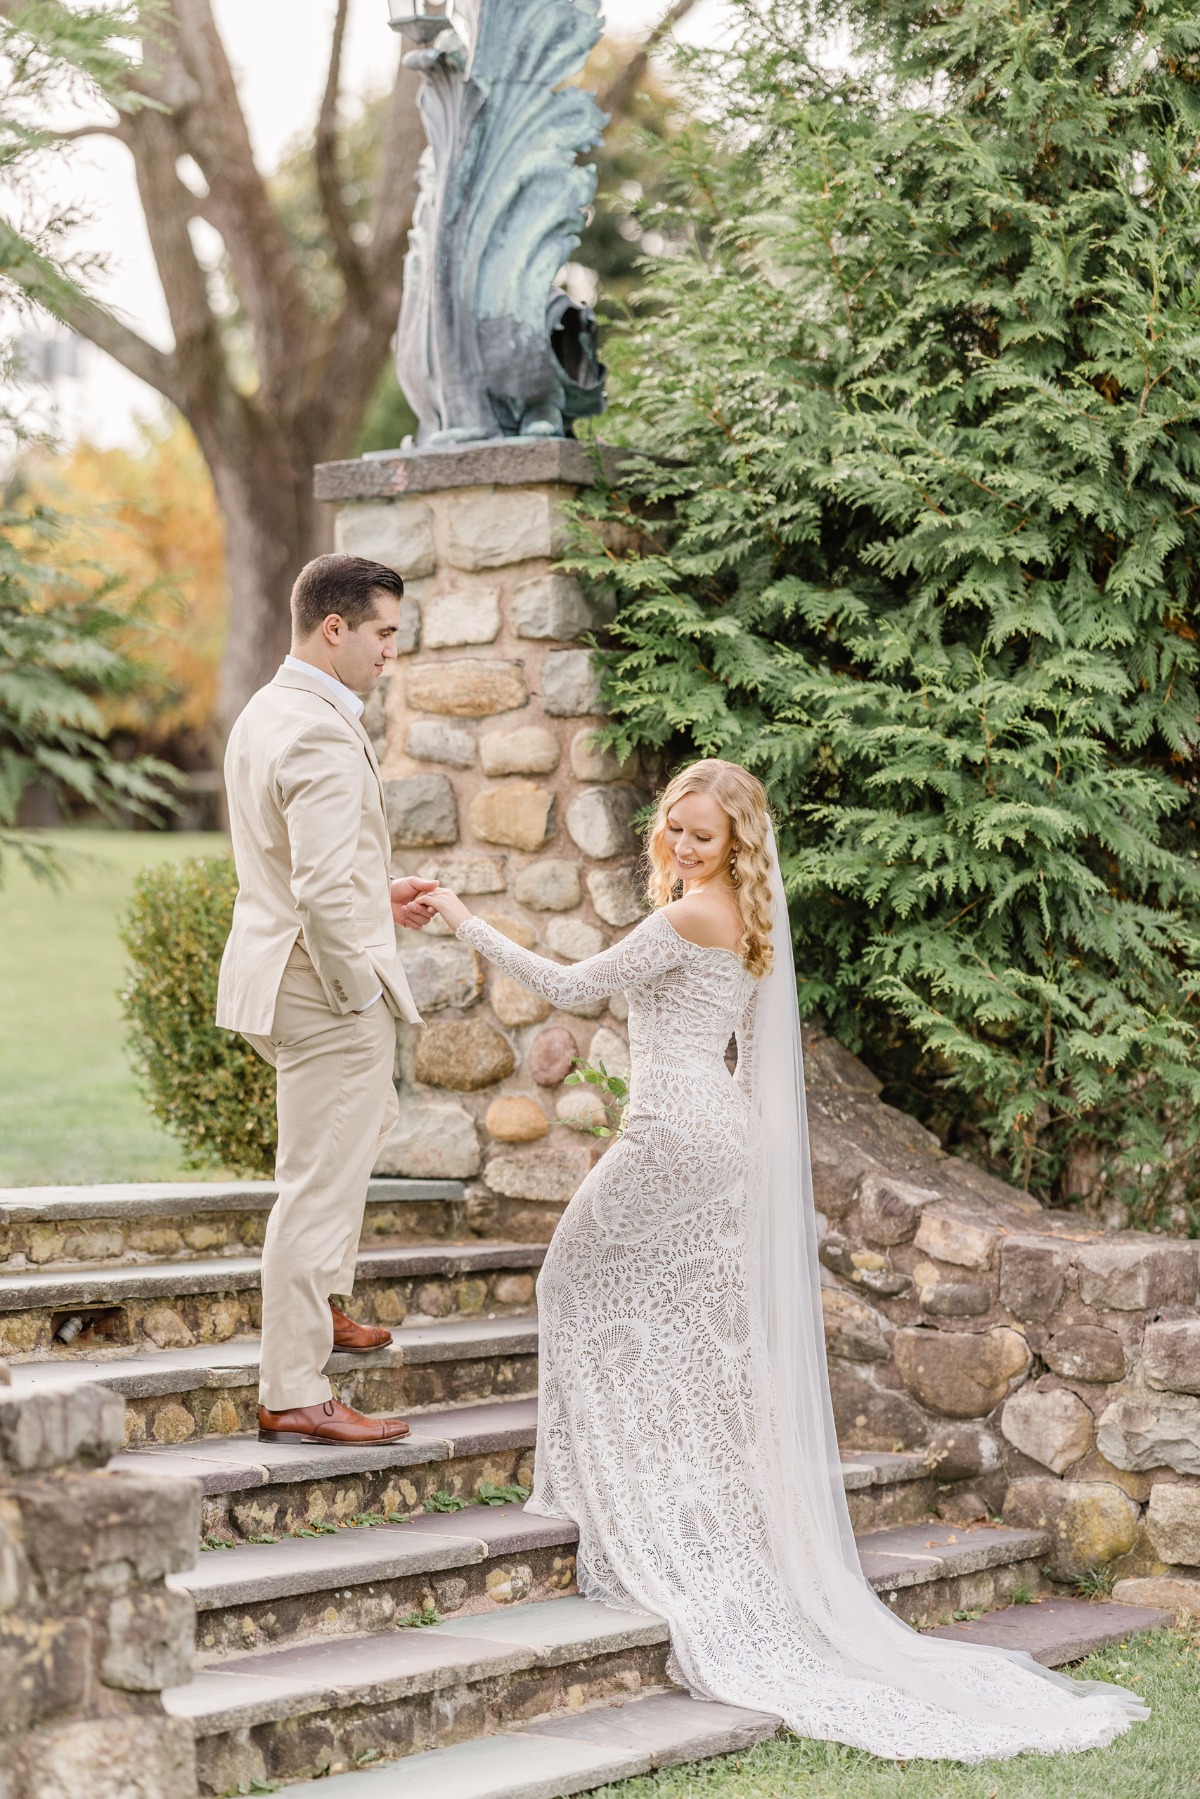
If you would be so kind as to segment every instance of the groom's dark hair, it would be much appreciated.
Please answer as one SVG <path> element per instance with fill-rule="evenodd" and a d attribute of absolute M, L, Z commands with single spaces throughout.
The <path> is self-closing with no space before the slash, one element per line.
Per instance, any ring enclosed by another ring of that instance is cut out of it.
<path fill-rule="evenodd" d="M 404 581 L 395 570 L 378 562 L 344 554 L 326 554 L 313 559 L 302 569 L 292 589 L 290 605 L 295 638 L 302 641 L 312 635 L 330 615 L 339 615 L 352 630 L 377 616 L 376 593 L 383 592 L 401 598 L 404 592 Z"/>

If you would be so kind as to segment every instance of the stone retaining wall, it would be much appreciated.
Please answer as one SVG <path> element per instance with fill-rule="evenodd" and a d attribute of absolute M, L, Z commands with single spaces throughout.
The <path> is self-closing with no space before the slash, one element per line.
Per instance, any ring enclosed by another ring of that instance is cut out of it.
<path fill-rule="evenodd" d="M 631 873 L 640 848 L 630 820 L 648 796 L 637 769 L 594 747 L 598 700 L 591 656 L 579 639 L 604 624 L 603 614 L 555 564 L 564 543 L 561 507 L 590 476 L 580 445 L 546 442 L 327 466 L 317 471 L 317 495 L 338 501 L 337 546 L 396 566 L 405 578 L 400 658 L 364 717 L 381 761 L 396 867 L 441 878 L 492 924 L 523 945 L 568 962 L 598 953 L 642 916 Z M 596 1154 L 597 1140 L 571 1126 L 603 1117 L 593 1093 L 562 1085 L 574 1056 L 602 1059 L 611 1071 L 627 1066 L 624 1002 L 587 1004 L 563 1013 L 494 970 L 436 921 L 400 951 L 425 1027 L 401 1027 L 401 1121 L 376 1173 L 471 1180 L 468 1215 L 475 1230 L 544 1242 Z"/>
<path fill-rule="evenodd" d="M 130 1475 L 102 1472 L 104 1464 L 122 1445 L 124 1406 L 121 1397 L 88 1385 L 12 1395 L 0 1363 L 0 1790 L 7 1799 L 184 1799 L 197 1792 L 191 1727 L 165 1716 L 158 1696 L 164 1687 L 191 1679 L 194 1621 L 192 1600 L 165 1588 L 164 1575 L 192 1565 L 199 1531 L 199 1483 L 165 1478 L 142 1483 Z"/>

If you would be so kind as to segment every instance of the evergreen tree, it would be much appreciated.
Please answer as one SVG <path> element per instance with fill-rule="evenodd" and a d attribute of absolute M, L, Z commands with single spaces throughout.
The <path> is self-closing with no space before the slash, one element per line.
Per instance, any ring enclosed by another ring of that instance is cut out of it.
<path fill-rule="evenodd" d="M 740 759 L 766 779 L 779 822 L 805 1012 L 818 1011 L 887 1077 L 889 1095 L 1056 1202 L 1081 1197 L 1109 1218 L 1194 1230 L 1200 1217 L 1200 866 L 1197 859 L 1197 568 L 1200 561 L 1200 14 L 1182 1 L 1076 0 L 855 6 L 741 0 L 734 46 L 689 58 L 683 73 L 712 121 L 671 148 L 676 227 L 693 218 L 692 247 L 649 266 L 649 306 L 610 349 L 621 439 L 648 454 L 594 503 L 608 548 L 579 562 L 619 592 L 618 648 L 606 659 L 614 741 Z M 807 46 L 833 26 L 850 35 L 851 69 L 821 68 Z"/>

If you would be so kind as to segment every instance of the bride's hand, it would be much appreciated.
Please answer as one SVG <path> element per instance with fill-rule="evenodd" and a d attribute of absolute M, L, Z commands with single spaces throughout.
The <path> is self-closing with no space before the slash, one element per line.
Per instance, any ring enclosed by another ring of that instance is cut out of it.
<path fill-rule="evenodd" d="M 433 891 L 423 896 L 425 903 L 431 905 L 451 930 L 457 930 L 458 926 L 472 915 L 467 908 L 452 890 L 439 886 Z"/>

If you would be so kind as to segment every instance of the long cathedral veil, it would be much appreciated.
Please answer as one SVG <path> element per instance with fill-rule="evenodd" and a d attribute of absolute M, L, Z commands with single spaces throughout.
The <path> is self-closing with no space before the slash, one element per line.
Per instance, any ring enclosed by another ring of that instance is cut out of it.
<path fill-rule="evenodd" d="M 986 1648 L 923 1635 L 906 1625 L 880 1601 L 862 1574 L 844 1489 L 827 1372 L 796 981 L 784 885 L 773 833 L 770 841 L 773 966 L 760 983 L 750 1051 L 750 1090 L 757 1115 L 756 1234 L 758 1266 L 750 1272 L 759 1297 L 766 1363 L 760 1375 L 773 1392 L 774 1438 L 766 1448 L 767 1505 L 781 1587 L 795 1598 L 799 1626 L 832 1674 L 884 1685 L 957 1716 L 999 1726 L 1029 1726 L 1031 1711 L 1051 1739 L 1055 1711 L 1073 1714 L 1080 1701 L 1112 1711 L 1115 1731 L 1149 1712 L 1141 1698 L 1113 1684 L 1079 1680 L 1045 1669 L 1024 1652 Z M 1005 1662 L 1016 1662 L 1040 1678 L 1017 1705 L 1009 1682 L 994 1679 Z"/>

